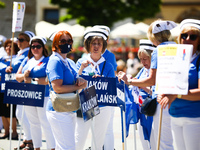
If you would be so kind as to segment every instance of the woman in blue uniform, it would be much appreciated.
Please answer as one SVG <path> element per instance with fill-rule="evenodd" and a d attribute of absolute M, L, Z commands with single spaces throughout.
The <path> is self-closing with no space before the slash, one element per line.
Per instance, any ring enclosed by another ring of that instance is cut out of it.
<path fill-rule="evenodd" d="M 158 95 L 158 102 L 165 108 L 169 104 L 169 112 L 171 116 L 172 128 L 174 141 L 178 150 L 195 150 L 200 149 L 200 108 L 200 64 L 200 20 L 192 19 L 186 19 L 181 22 L 180 26 L 181 28 L 181 32 L 178 38 L 178 42 L 181 44 L 193 44 L 193 53 L 190 65 L 189 74 L 189 81 L 188 79 L 189 86 L 188 95 Z"/>
<path fill-rule="evenodd" d="M 9 133 L 10 119 L 10 104 L 7 104 L 3 103 L 3 101 L 4 93 L 0 93 L 0 116 L 2 116 L 2 118 L 4 129 L 5 130 L 4 134 L 0 139 L 4 139 L 9 137 Z M 12 42 L 9 38 L 8 40 L 6 40 L 4 44 L 4 48 L 7 54 L 7 55 L 0 58 L 0 71 L 5 71 L 5 68 L 10 65 L 11 55 L 11 46 Z M 18 140 L 17 127 L 17 122 L 15 113 L 16 111 L 16 105 L 13 105 L 13 113 L 12 118 L 13 116 L 12 124 L 13 122 L 12 129 L 12 140 Z M 14 50 L 12 55 L 12 59 L 14 59 L 15 58 L 17 53 L 19 50 L 19 49 L 16 42 L 15 44 L 14 42 L 13 46 L 13 50 Z"/>
<path fill-rule="evenodd" d="M 79 75 L 91 75 L 97 77 L 102 75 L 104 77 L 115 77 L 115 73 L 113 67 L 110 63 L 106 61 L 102 54 L 105 50 L 107 46 L 107 42 L 106 42 L 108 34 L 106 30 L 93 27 L 85 32 L 84 37 L 84 46 L 88 53 L 91 53 L 86 57 L 82 58 L 77 61 L 77 66 Z M 111 113 L 111 107 L 107 106 L 103 107 L 104 106 L 99 105 L 100 109 L 100 114 L 94 117 L 94 139 L 96 142 L 96 146 L 97 150 L 102 150 L 103 145 L 104 143 L 105 135 L 110 121 Z M 84 122 L 85 121 L 79 119 L 78 121 L 77 119 L 76 136 L 76 149 L 80 150 L 84 148 L 86 138 L 91 124 L 91 120 Z M 104 70 L 103 68 L 104 65 Z"/>
<path fill-rule="evenodd" d="M 138 124 L 137 125 L 140 137 L 141 142 L 144 150 L 156 149 L 156 145 L 154 137 L 154 132 L 152 131 L 152 127 L 153 117 L 151 116 L 147 116 L 141 113 L 140 114 L 140 119 Z M 151 62 L 151 55 L 155 47 L 149 40 L 143 40 L 145 39 L 141 40 L 140 41 L 140 46 L 138 52 L 138 56 L 143 66 L 143 67 L 136 76 L 135 78 L 138 79 L 143 79 L 148 77 L 149 75 L 150 68 Z M 139 93 L 139 98 L 138 102 L 139 104 L 139 108 L 141 108 L 141 106 L 143 102 L 148 96 L 152 94 L 151 87 L 141 87 Z M 144 131 L 148 131 L 145 129 L 150 129 L 148 132 L 148 133 Z M 138 110 L 140 111 L 140 109 Z"/>
<path fill-rule="evenodd" d="M 174 42 L 169 41 L 170 36 L 171 34 L 170 30 L 176 27 L 176 23 L 172 22 L 174 21 L 169 21 L 157 20 L 152 23 L 149 27 L 147 35 L 149 40 L 156 46 L 160 45 L 177 44 Z M 125 73 L 121 72 L 118 73 L 118 78 L 124 80 L 126 84 L 127 84 L 140 87 L 147 87 L 155 85 L 156 78 L 157 64 L 157 49 L 155 49 L 152 54 L 150 72 L 148 77 L 143 79 L 137 79 L 139 80 L 131 79 L 129 81 Z M 171 129 L 171 125 L 170 116 L 167 109 L 164 109 L 163 112 L 162 127 L 161 132 L 160 145 L 160 149 L 163 150 L 173 150 L 173 142 Z M 157 110 L 154 116 L 153 117 L 153 124 L 155 141 L 159 140 L 158 139 L 158 130 L 160 109 L 160 105 L 157 105 Z M 152 88 L 152 98 L 158 97 L 155 93 L 155 88 Z"/>
<path fill-rule="evenodd" d="M 73 41 L 71 34 L 67 31 L 60 31 L 55 34 L 53 41 L 52 48 L 53 53 L 50 58 L 48 63 L 46 72 L 47 72 L 48 79 L 50 83 L 50 90 L 54 92 L 59 94 L 64 93 L 71 93 L 77 90 L 85 88 L 87 85 L 87 81 L 77 76 L 77 73 L 73 68 L 68 61 L 67 57 L 67 53 L 71 52 Z M 56 150 L 75 150 L 75 131 L 76 117 L 76 113 L 74 112 L 56 112 L 53 107 L 51 100 L 49 99 L 48 103 L 47 104 L 47 116 L 53 132 L 55 138 L 56 144 Z"/>
<path fill-rule="evenodd" d="M 29 31 L 23 31 L 25 32 L 21 32 L 18 36 L 18 43 L 17 43 L 20 50 L 18 52 L 16 58 L 12 60 L 12 64 L 6 68 L 6 72 L 9 73 L 16 73 L 23 60 L 27 57 L 29 49 L 29 44 L 30 40 L 35 34 L 33 32 Z M 20 124 L 22 124 L 22 127 L 24 131 L 23 142 L 20 146 L 20 149 L 22 149 L 27 146 L 32 145 L 32 139 L 30 131 L 30 125 L 26 116 L 26 113 L 24 113 L 23 119 L 22 116 L 23 105 L 17 105 L 16 112 L 16 116 Z M 16 147 L 15 149 L 17 149 Z"/>
<path fill-rule="evenodd" d="M 42 145 L 42 129 L 43 129 L 46 139 L 47 144 L 47 148 L 53 150 L 55 147 L 55 143 L 51 128 L 46 116 L 46 104 L 48 100 L 49 96 L 49 87 L 48 82 L 44 79 L 46 79 L 46 70 L 47 64 L 49 59 L 47 49 L 45 48 L 46 40 L 45 38 L 37 36 L 36 36 L 31 39 L 30 44 L 30 49 L 28 55 L 29 56 L 25 58 L 20 66 L 16 75 L 16 79 L 18 82 L 22 82 L 36 84 L 46 85 L 45 92 L 44 107 L 25 106 L 25 110 L 30 126 L 31 134 L 33 142 L 33 147 L 37 150 L 39 150 Z"/>

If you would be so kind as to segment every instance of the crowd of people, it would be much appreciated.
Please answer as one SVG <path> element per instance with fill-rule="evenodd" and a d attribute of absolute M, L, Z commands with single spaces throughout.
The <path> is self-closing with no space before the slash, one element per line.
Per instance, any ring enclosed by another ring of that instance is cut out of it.
<path fill-rule="evenodd" d="M 163 113 L 160 143 L 160 150 L 174 150 L 174 144 L 178 150 L 196 150 L 200 149 L 200 139 L 198 138 L 200 134 L 200 72 L 199 68 L 200 54 L 200 20 L 192 19 L 186 19 L 182 21 L 180 25 L 181 29 L 178 39 L 178 44 L 189 44 L 193 45 L 193 51 L 189 70 L 189 89 L 187 95 L 162 94 L 155 94 L 155 87 L 158 57 L 157 55 L 158 51 L 157 46 L 163 45 L 176 44 L 175 42 L 169 40 L 171 34 L 170 30 L 177 26 L 174 21 L 158 20 L 153 22 L 149 27 L 147 35 L 148 39 L 144 39 L 140 40 L 140 46 L 138 52 L 138 57 L 143 67 L 139 71 L 133 67 L 139 65 L 139 62 L 131 52 L 127 63 L 121 60 L 116 61 L 115 55 L 107 49 L 107 45 L 109 38 L 110 28 L 103 25 L 96 25 L 91 28 L 86 30 L 84 34 L 84 47 L 87 53 L 75 62 L 66 56 L 73 48 L 73 36 L 66 30 L 54 32 L 49 38 L 52 42 L 51 56 L 47 51 L 46 46 L 47 39 L 36 35 L 30 31 L 21 32 L 18 36 L 17 41 L 13 41 L 9 39 L 4 41 L 4 49 L 5 53 L 1 55 L 0 62 L 0 73 L 16 73 L 16 82 L 34 84 L 45 85 L 45 95 L 43 107 L 20 105 L 13 105 L 13 115 L 10 114 L 10 104 L 3 103 L 4 93 L 0 93 L 0 114 L 3 126 L 5 132 L 0 139 L 4 139 L 9 138 L 10 132 L 10 115 L 12 118 L 12 140 L 19 140 L 18 134 L 16 129 L 17 123 L 21 124 L 24 131 L 23 141 L 20 145 L 19 149 L 28 150 L 39 150 L 42 146 L 42 131 L 44 131 L 47 145 L 47 149 L 56 150 L 83 150 L 89 129 L 91 128 L 91 120 L 84 122 L 83 118 L 78 116 L 78 111 L 66 112 L 58 112 L 54 110 L 50 95 L 50 91 L 58 94 L 67 93 L 72 93 L 75 91 L 80 91 L 87 87 L 87 81 L 78 75 L 92 76 L 93 78 L 104 77 L 118 77 L 119 80 L 123 80 L 129 88 L 138 87 L 139 93 L 139 99 L 133 101 L 138 104 L 139 110 L 139 116 L 138 129 L 142 146 L 144 150 L 155 150 L 158 142 L 158 134 L 160 109 L 163 109 Z M 114 107 L 99 105 L 100 110 L 100 114 L 94 117 L 92 125 L 94 130 L 93 141 L 91 148 L 97 150 L 114 150 L 113 117 L 114 119 Z M 147 96 L 157 99 L 157 108 L 156 113 L 152 116 L 147 116 L 141 113 L 141 106 Z M 143 126 L 148 126 L 149 130 L 147 136 Z M 13 52 L 11 52 L 12 41 L 13 43 Z"/>

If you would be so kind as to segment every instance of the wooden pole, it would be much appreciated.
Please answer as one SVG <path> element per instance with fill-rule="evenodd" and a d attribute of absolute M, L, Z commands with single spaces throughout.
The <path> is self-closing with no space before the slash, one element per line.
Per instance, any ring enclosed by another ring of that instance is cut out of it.
<path fill-rule="evenodd" d="M 160 138 L 161 134 L 162 120 L 162 116 L 163 110 L 164 109 L 160 108 L 160 113 L 159 122 L 159 126 L 158 139 L 157 146 L 157 150 L 159 150 L 160 146 Z"/>

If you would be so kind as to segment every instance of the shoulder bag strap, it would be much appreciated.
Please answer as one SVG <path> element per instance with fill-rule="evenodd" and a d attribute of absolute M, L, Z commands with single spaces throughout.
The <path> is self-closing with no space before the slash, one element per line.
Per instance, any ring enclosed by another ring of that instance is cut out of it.
<path fill-rule="evenodd" d="M 103 67 L 101 72 L 101 76 L 102 76 L 105 66 L 106 61 L 104 61 Z"/>

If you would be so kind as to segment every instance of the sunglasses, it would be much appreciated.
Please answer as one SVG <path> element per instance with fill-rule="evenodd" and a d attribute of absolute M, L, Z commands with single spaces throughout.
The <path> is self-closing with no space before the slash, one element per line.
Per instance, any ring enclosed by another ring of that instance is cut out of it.
<path fill-rule="evenodd" d="M 68 40 L 63 39 L 58 42 L 62 44 L 62 45 L 66 44 L 66 43 L 71 45 L 73 42 L 73 40 L 72 39 L 68 39 Z"/>
<path fill-rule="evenodd" d="M 39 49 L 43 46 L 39 45 L 35 45 L 37 46 L 31 46 L 31 49 L 36 49 L 34 48 Z"/>
<path fill-rule="evenodd" d="M 17 38 L 19 42 L 24 42 L 26 40 L 22 38 Z"/>
<path fill-rule="evenodd" d="M 181 33 L 181 38 L 185 40 L 186 40 L 189 35 L 189 39 L 193 41 L 195 41 L 197 39 L 198 35 L 194 34 L 192 34 L 188 35 L 187 33 L 183 33 L 182 35 Z"/>

